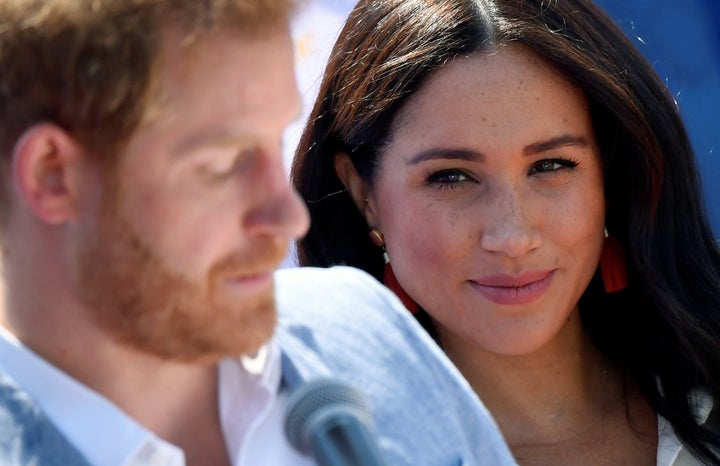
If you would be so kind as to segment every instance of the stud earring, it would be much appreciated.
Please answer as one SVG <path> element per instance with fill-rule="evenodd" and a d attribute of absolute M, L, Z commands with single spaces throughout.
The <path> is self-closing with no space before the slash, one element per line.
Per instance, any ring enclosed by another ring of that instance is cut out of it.
<path fill-rule="evenodd" d="M 380 231 L 374 228 L 370 230 L 369 235 L 371 242 L 378 247 L 382 248 L 384 263 L 383 284 L 392 291 L 401 301 L 406 308 L 413 314 L 419 311 L 419 306 L 405 291 L 399 283 L 394 273 L 391 265 L 389 256 L 385 247 L 384 237 Z"/>
<path fill-rule="evenodd" d="M 378 247 L 383 248 L 385 247 L 384 237 L 380 231 L 374 228 L 370 230 L 369 235 L 371 241 L 374 245 Z"/>
<path fill-rule="evenodd" d="M 622 246 L 614 236 L 610 236 L 606 227 L 604 233 L 605 238 L 600 259 L 600 263 L 601 273 L 605 289 L 607 293 L 614 293 L 625 289 L 628 285 L 626 257 Z"/>

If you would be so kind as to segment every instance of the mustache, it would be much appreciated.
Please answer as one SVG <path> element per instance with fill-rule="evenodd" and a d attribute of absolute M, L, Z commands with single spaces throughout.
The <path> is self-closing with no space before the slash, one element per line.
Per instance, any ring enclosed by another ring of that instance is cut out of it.
<path fill-rule="evenodd" d="M 250 276 L 275 271 L 286 257 L 289 247 L 289 243 L 280 239 L 267 237 L 259 241 L 254 241 L 252 247 L 240 253 L 235 253 L 227 256 L 217 261 L 211 268 L 209 273 L 209 277 L 212 283 L 220 277 L 235 276 Z"/>

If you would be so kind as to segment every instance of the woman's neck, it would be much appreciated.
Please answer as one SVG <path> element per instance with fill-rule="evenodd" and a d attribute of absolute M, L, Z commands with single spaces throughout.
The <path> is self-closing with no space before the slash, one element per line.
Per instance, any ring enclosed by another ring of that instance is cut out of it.
<path fill-rule="evenodd" d="M 501 355 L 487 352 L 469 340 L 450 333 L 441 327 L 437 327 L 439 338 L 444 350 L 464 375 L 494 417 L 518 462 L 524 466 L 577 464 L 592 465 L 655 465 L 657 445 L 656 414 L 632 381 L 625 378 L 619 368 L 610 363 L 593 344 L 583 328 L 576 311 L 554 339 L 533 353 L 521 355 Z"/>
<path fill-rule="evenodd" d="M 543 347 L 530 354 L 509 356 L 489 353 L 466 339 L 448 333 L 439 327 L 438 331 L 443 348 L 471 384 L 495 418 L 509 443 L 545 442 L 558 441 L 576 436 L 603 416 L 624 406 L 625 396 L 621 373 L 599 351 L 591 342 L 581 325 L 579 315 L 575 313 L 555 338 Z"/>

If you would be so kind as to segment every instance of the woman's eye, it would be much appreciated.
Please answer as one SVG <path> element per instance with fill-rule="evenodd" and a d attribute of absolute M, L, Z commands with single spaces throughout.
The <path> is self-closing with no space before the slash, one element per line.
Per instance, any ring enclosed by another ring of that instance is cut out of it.
<path fill-rule="evenodd" d="M 461 184 L 472 180 L 468 175 L 461 171 L 457 170 L 442 170 L 429 174 L 427 177 L 427 182 L 429 185 L 436 186 L 442 189 L 454 189 L 460 187 Z"/>
<path fill-rule="evenodd" d="M 533 163 L 528 173 L 531 175 L 540 173 L 555 172 L 574 168 L 578 165 L 576 161 L 565 159 L 544 159 Z"/>

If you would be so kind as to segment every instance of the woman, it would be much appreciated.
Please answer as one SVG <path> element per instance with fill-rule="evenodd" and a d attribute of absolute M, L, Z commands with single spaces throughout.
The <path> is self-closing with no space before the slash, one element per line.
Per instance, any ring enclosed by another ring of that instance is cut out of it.
<path fill-rule="evenodd" d="M 328 266 L 341 263 L 363 268 L 392 288 L 432 334 L 488 406 L 520 464 L 720 464 L 720 434 L 713 431 L 712 399 L 720 399 L 720 257 L 702 208 L 692 150 L 672 98 L 654 72 L 606 16 L 587 0 L 495 0 L 361 0 L 350 16 L 332 54 L 291 174 L 310 208 L 313 227 L 298 247 L 302 265 Z"/>

